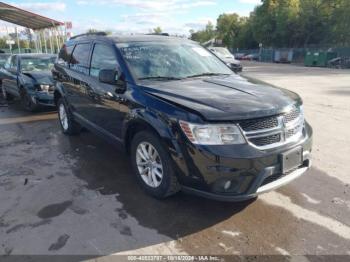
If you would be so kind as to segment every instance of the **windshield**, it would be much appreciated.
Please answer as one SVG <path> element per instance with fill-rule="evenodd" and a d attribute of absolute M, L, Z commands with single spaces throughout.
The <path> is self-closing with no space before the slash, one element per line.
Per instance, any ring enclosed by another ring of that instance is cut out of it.
<path fill-rule="evenodd" d="M 56 58 L 54 57 L 22 57 L 21 60 L 21 67 L 22 71 L 26 72 L 33 71 L 51 70 L 53 68 Z"/>
<path fill-rule="evenodd" d="M 222 58 L 233 58 L 233 56 L 229 51 L 228 49 L 224 48 L 212 48 L 211 51 L 212 51 L 218 56 Z"/>
<path fill-rule="evenodd" d="M 135 78 L 140 79 L 154 78 L 170 80 L 174 80 L 191 77 L 206 75 L 232 74 L 232 71 L 216 57 L 209 52 L 207 50 L 196 44 L 175 42 L 133 42 L 131 43 L 121 43 L 117 45 Z"/>
<path fill-rule="evenodd" d="M 11 55 L 0 55 L 0 68 L 3 68 L 5 64 L 10 56 Z"/>

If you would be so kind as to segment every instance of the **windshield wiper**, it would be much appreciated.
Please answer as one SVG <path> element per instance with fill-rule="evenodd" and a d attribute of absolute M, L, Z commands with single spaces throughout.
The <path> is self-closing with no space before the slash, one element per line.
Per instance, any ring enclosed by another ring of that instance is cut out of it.
<path fill-rule="evenodd" d="M 205 73 L 193 75 L 188 76 L 185 78 L 192 78 L 206 76 L 214 76 L 225 75 L 229 75 L 231 74 L 216 73 L 211 73 L 207 72 L 209 73 Z"/>
<path fill-rule="evenodd" d="M 181 80 L 182 78 L 173 77 L 169 76 L 149 76 L 151 77 L 147 77 L 137 78 L 140 80 Z"/>

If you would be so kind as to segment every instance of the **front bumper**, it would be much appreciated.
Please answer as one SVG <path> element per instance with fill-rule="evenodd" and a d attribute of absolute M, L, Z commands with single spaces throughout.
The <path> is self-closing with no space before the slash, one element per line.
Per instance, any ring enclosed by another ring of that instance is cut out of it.
<path fill-rule="evenodd" d="M 231 70 L 237 73 L 238 72 L 242 72 L 243 68 L 241 64 L 237 65 L 233 64 L 230 65 Z"/>
<path fill-rule="evenodd" d="M 260 194 L 273 190 L 290 182 L 304 174 L 311 166 L 312 136 L 312 128 L 306 123 L 305 134 L 298 142 L 276 148 L 272 150 L 260 150 L 248 145 L 243 145 L 212 147 L 198 147 L 188 144 L 181 144 L 182 158 L 173 158 L 177 164 L 179 179 L 182 185 L 183 191 L 188 192 L 208 198 L 223 201 L 242 201 L 254 198 Z M 283 174 L 281 155 L 298 147 L 302 149 L 302 163 L 287 173 Z M 232 184 L 227 190 L 223 190 L 223 186 L 228 180 Z"/>
<path fill-rule="evenodd" d="M 285 175 L 281 175 L 281 177 L 269 183 L 262 185 L 263 181 L 269 177 L 273 176 L 275 174 L 279 174 L 273 172 L 277 167 L 268 167 L 263 171 L 259 174 L 257 176 L 256 182 L 252 188 L 250 189 L 248 193 L 239 195 L 221 194 L 199 190 L 191 187 L 183 186 L 182 189 L 185 193 L 186 192 L 214 200 L 236 202 L 243 201 L 255 198 L 259 195 L 270 191 L 278 188 L 282 186 L 287 184 L 303 175 L 311 166 L 311 159 L 307 159 L 299 168 L 292 172 Z"/>
<path fill-rule="evenodd" d="M 33 103 L 39 106 L 48 107 L 55 107 L 54 99 L 54 95 L 53 92 L 48 92 L 34 91 L 30 91 L 29 94 Z"/>

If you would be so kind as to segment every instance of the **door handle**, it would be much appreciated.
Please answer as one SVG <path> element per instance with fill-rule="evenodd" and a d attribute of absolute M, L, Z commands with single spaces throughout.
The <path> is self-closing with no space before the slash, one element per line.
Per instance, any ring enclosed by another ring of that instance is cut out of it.
<path fill-rule="evenodd" d="M 105 92 L 105 96 L 109 98 L 115 98 L 115 96 L 110 92 Z"/>
<path fill-rule="evenodd" d="M 113 99 L 115 101 L 120 102 L 124 102 L 125 100 L 124 98 L 118 95 L 112 94 L 114 93 L 107 91 L 109 92 L 105 92 L 105 97 L 110 98 L 108 99 Z"/>

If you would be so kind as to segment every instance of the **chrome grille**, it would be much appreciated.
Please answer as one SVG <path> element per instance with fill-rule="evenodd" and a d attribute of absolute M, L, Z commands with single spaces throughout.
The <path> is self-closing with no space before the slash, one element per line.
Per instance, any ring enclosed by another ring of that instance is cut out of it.
<path fill-rule="evenodd" d="M 280 142 L 281 138 L 281 136 L 280 134 L 276 134 L 274 135 L 266 136 L 254 138 L 251 138 L 250 141 L 257 146 L 263 146 Z"/>
<path fill-rule="evenodd" d="M 286 138 L 287 139 L 294 136 L 295 135 L 297 135 L 301 127 L 301 124 L 299 124 L 294 127 L 287 130 L 286 130 L 285 134 Z"/>
<path fill-rule="evenodd" d="M 295 107 L 295 106 L 287 112 L 283 114 L 275 116 L 257 119 L 250 120 L 246 120 L 239 123 L 240 126 L 246 138 L 251 144 L 260 149 L 267 149 L 282 145 L 293 141 L 297 139 L 302 135 L 302 131 L 304 126 L 304 117 L 302 107 Z"/>
<path fill-rule="evenodd" d="M 269 118 L 264 118 L 257 120 L 250 120 L 244 121 L 240 123 L 241 128 L 245 131 L 252 131 L 257 130 L 270 128 L 277 127 L 278 125 L 278 121 L 276 117 L 267 117 Z"/>
<path fill-rule="evenodd" d="M 289 112 L 285 114 L 283 120 L 285 124 L 289 123 L 295 120 L 299 117 L 301 112 L 300 113 L 300 108 L 295 108 L 293 109 Z"/>

